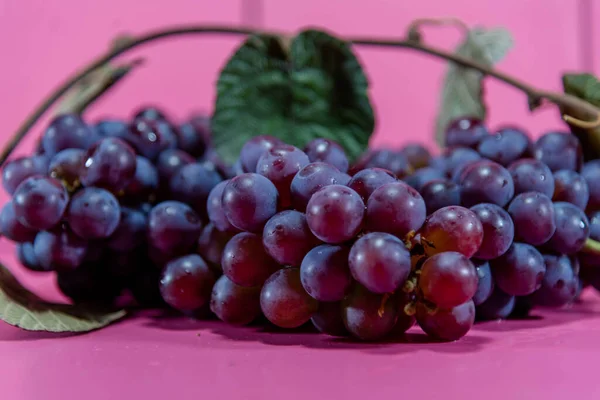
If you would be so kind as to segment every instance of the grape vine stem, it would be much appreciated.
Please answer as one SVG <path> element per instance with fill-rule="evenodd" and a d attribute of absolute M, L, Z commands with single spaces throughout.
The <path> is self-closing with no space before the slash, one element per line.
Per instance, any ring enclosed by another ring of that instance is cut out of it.
<path fill-rule="evenodd" d="M 588 238 L 585 243 L 581 251 L 585 253 L 600 255 L 600 242 L 594 240 L 590 238 Z"/>
<path fill-rule="evenodd" d="M 377 47 L 390 47 L 411 49 L 453 62 L 462 66 L 477 70 L 484 74 L 495 78 L 524 92 L 527 96 L 532 110 L 541 105 L 544 100 L 553 103 L 562 109 L 572 109 L 577 110 L 589 121 L 583 121 L 570 116 L 564 116 L 565 121 L 571 124 L 585 128 L 600 126 L 600 109 L 590 103 L 569 94 L 541 90 L 513 77 L 480 63 L 453 53 L 423 44 L 420 35 L 409 35 L 407 39 L 402 40 L 377 38 L 357 37 L 346 38 L 347 42 L 357 45 Z M 4 164 L 12 152 L 35 124 L 53 105 L 59 99 L 85 76 L 122 54 L 150 42 L 170 37 L 193 35 L 249 35 L 257 33 L 265 33 L 287 38 L 283 33 L 270 31 L 266 32 L 255 29 L 238 27 L 195 25 L 162 28 L 142 35 L 129 37 L 79 70 L 63 82 L 49 95 L 42 102 L 21 125 L 0 154 L 0 167 Z M 429 21 L 416 20 L 417 24 L 411 24 L 411 32 L 415 32 L 415 26 Z"/>

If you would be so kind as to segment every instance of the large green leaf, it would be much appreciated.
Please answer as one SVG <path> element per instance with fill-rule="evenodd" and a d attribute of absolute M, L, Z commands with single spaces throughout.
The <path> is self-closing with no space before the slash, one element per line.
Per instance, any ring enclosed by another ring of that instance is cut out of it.
<path fill-rule="evenodd" d="M 572 95 L 587 101 L 595 106 L 600 107 L 600 81 L 593 75 L 584 73 L 578 74 L 567 74 L 563 75 L 562 80 L 565 93 Z M 570 128 L 573 134 L 577 136 L 581 142 L 586 160 L 592 159 L 596 159 L 600 157 L 600 127 L 588 129 L 583 129 L 571 125 Z M 570 116 L 584 120 L 590 120 L 596 116 L 587 115 L 580 110 L 562 108 L 561 112 Z"/>
<path fill-rule="evenodd" d="M 226 160 L 232 162 L 236 159 L 243 144 L 251 137 L 262 134 L 270 134 L 301 148 L 314 138 L 321 137 L 333 139 L 345 148 L 350 158 L 354 159 L 367 147 L 370 136 L 374 128 L 374 117 L 368 94 L 368 82 L 360 64 L 347 43 L 322 31 L 308 30 L 302 32 L 291 40 L 289 47 L 283 45 L 279 38 L 267 35 L 256 35 L 249 37 L 230 59 L 222 70 L 217 85 L 217 96 L 215 110 L 212 120 L 213 138 L 216 149 Z"/>

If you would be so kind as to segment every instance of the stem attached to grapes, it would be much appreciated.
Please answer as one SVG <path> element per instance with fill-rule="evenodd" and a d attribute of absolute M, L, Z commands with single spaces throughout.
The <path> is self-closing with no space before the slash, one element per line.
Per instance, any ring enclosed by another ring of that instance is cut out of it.
<path fill-rule="evenodd" d="M 600 242 L 594 240 L 590 238 L 588 238 L 585 243 L 584 246 L 581 251 L 585 253 L 597 255 L 600 255 Z"/>
<path fill-rule="evenodd" d="M 564 116 L 565 121 L 571 124 L 585 128 L 594 127 L 600 125 L 600 109 L 590 103 L 569 94 L 540 90 L 522 81 L 465 57 L 423 44 L 416 28 L 419 25 L 430 21 L 417 20 L 413 23 L 407 39 L 403 40 L 372 38 L 347 38 L 346 40 L 355 45 L 382 47 L 408 48 L 450 61 L 465 67 L 477 70 L 484 74 L 495 78 L 524 92 L 527 96 L 532 110 L 542 104 L 543 100 L 549 101 L 563 109 L 575 109 L 591 121 L 583 121 L 570 116 Z M 259 32 L 255 29 L 220 26 L 191 25 L 171 27 L 160 29 L 135 37 L 130 37 L 104 54 L 98 57 L 65 81 L 40 104 L 22 124 L 0 154 L 0 166 L 2 166 L 16 147 L 34 125 L 54 103 L 83 78 L 91 72 L 124 53 L 147 43 L 170 37 L 201 34 L 206 35 L 249 35 Z M 284 34 L 277 32 L 262 32 L 280 36 Z M 456 20 L 452 19 L 447 21 L 456 24 Z"/>

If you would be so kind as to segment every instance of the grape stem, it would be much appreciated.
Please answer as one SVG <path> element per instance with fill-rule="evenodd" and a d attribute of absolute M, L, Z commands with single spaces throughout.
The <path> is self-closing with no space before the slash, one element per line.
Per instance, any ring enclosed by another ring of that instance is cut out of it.
<path fill-rule="evenodd" d="M 594 240 L 590 238 L 588 238 L 585 243 L 581 251 L 582 252 L 590 254 L 599 255 L 600 255 L 600 242 Z"/>
<path fill-rule="evenodd" d="M 600 109 L 590 103 L 571 95 L 562 93 L 545 91 L 534 87 L 518 79 L 496 70 L 491 67 L 450 52 L 423 44 L 418 29 L 419 25 L 434 24 L 438 25 L 453 24 L 464 30 L 465 24 L 455 19 L 436 20 L 432 19 L 415 20 L 410 26 L 407 38 L 403 40 L 372 38 L 346 38 L 347 42 L 357 45 L 377 47 L 390 47 L 411 49 L 453 62 L 467 68 L 475 69 L 486 75 L 493 77 L 524 92 L 527 95 L 531 111 L 540 106 L 544 100 L 550 101 L 562 109 L 570 109 L 579 110 L 588 121 L 584 121 L 570 116 L 563 117 L 566 122 L 583 128 L 595 127 L 600 125 Z M 59 99 L 83 78 L 91 72 L 124 53 L 147 43 L 170 37 L 192 35 L 249 35 L 257 33 L 265 33 L 282 37 L 289 36 L 279 32 L 263 32 L 253 28 L 201 25 L 188 25 L 163 28 L 138 36 L 129 36 L 117 46 L 113 46 L 107 53 L 101 55 L 60 84 L 27 118 L 9 141 L 0 155 L 0 167 L 4 164 L 12 152 L 35 124 L 53 105 Z"/>

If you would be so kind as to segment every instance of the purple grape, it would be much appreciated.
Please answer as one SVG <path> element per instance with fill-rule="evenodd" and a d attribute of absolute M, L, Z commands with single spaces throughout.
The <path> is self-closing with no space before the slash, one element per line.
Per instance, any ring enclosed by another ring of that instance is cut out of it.
<path fill-rule="evenodd" d="M 221 320 L 230 324 L 239 325 L 247 325 L 257 318 L 261 314 L 260 303 L 260 288 L 256 287 L 245 287 L 237 285 L 224 275 L 217 280 L 213 288 L 210 303 L 210 310 Z"/>
<path fill-rule="evenodd" d="M 584 178 L 576 172 L 569 170 L 559 170 L 554 173 L 555 189 L 552 198 L 553 201 L 569 202 L 584 210 L 588 204 L 589 194 L 588 184 Z"/>
<path fill-rule="evenodd" d="M 567 254 L 573 254 L 579 251 L 584 245 L 590 234 L 589 220 L 581 209 L 570 203 L 562 202 L 555 202 L 554 209 L 556 228 L 555 232 L 548 243 L 549 247 L 555 252 Z"/>
<path fill-rule="evenodd" d="M 589 214 L 589 238 L 596 241 L 600 241 L 600 211 Z M 585 266 L 589 266 L 593 268 L 600 267 L 600 256 L 595 252 L 579 252 L 578 257 L 579 261 Z M 597 269 L 600 271 L 600 268 Z"/>
<path fill-rule="evenodd" d="M 180 201 L 189 205 L 202 217 L 206 216 L 207 199 L 211 191 L 221 180 L 220 175 L 214 170 L 207 169 L 203 164 L 197 163 L 192 163 L 183 166 L 175 172 L 170 181 L 170 191 L 172 199 Z"/>
<path fill-rule="evenodd" d="M 491 161 L 483 160 L 474 163 L 464 170 L 460 177 L 461 195 L 461 200 L 465 206 L 470 207 L 479 203 L 492 203 L 497 205 L 503 207 L 511 200 L 514 194 L 514 185 L 510 174 L 503 166 Z"/>
<path fill-rule="evenodd" d="M 515 195 L 526 192 L 533 191 L 539 192 L 549 197 L 552 197 L 555 187 L 554 178 L 550 169 L 543 162 L 533 159 L 522 159 L 514 162 L 507 168 L 513 179 L 515 190 Z"/>
<path fill-rule="evenodd" d="M 79 178 L 85 157 L 85 151 L 81 149 L 65 149 L 55 155 L 51 160 L 48 167 L 48 175 L 53 178 L 57 179 L 62 182 L 65 187 L 71 192 L 72 192 L 80 186 L 80 182 Z"/>
<path fill-rule="evenodd" d="M 158 172 L 154 165 L 147 159 L 141 156 L 137 156 L 135 174 L 124 189 L 124 197 L 127 202 L 134 204 L 141 202 L 151 201 L 155 199 L 155 195 L 159 185 L 159 177 Z"/>
<path fill-rule="evenodd" d="M 139 154 L 153 161 L 156 160 L 160 153 L 167 149 L 173 149 L 177 147 L 177 137 L 170 123 L 163 119 L 152 119 L 145 117 L 136 117 L 133 121 L 129 128 L 131 133 L 126 139 L 137 152 Z"/>
<path fill-rule="evenodd" d="M 583 164 L 583 155 L 581 145 L 576 136 L 566 132 L 549 132 L 540 137 L 534 145 L 534 154 L 535 158 L 545 163 L 552 171 L 556 171 L 564 169 L 579 171 Z"/>
<path fill-rule="evenodd" d="M 140 211 L 126 207 L 122 207 L 120 211 L 120 217 L 119 224 L 106 243 L 107 247 L 117 251 L 131 251 L 144 243 L 146 238 L 148 221 L 147 215 Z"/>
<path fill-rule="evenodd" d="M 222 196 L 222 206 L 225 214 L 230 223 L 235 227 L 242 230 L 253 232 L 261 232 L 268 220 L 277 212 L 278 196 L 277 190 L 273 183 L 263 176 L 255 173 L 245 173 L 231 179 L 224 189 Z"/>
<path fill-rule="evenodd" d="M 160 284 L 160 293 L 166 303 L 177 310 L 187 312 L 199 309 L 210 301 L 212 288 L 215 282 L 215 277 L 213 273 L 201 257 L 194 254 L 178 258 L 168 263 L 162 273 Z"/>
<path fill-rule="evenodd" d="M 331 185 L 323 188 L 318 191 L 313 195 L 308 203 L 306 213 L 306 218 L 309 228 L 316 237 L 324 242 L 332 244 L 341 243 L 351 239 L 358 234 L 362 226 L 365 209 L 364 203 L 358 194 L 350 188 L 340 185 Z"/>
<path fill-rule="evenodd" d="M 475 320 L 475 306 L 473 301 L 469 300 L 464 303 L 449 309 L 438 309 L 434 312 L 429 311 L 423 304 L 417 302 L 416 318 L 417 322 L 426 334 L 438 340 L 447 341 L 454 341 L 459 339 L 466 335 L 473 325 Z"/>
<path fill-rule="evenodd" d="M 19 222 L 15 213 L 13 202 L 9 200 L 2 208 L 0 215 L 0 233 L 7 238 L 15 242 L 21 243 L 26 242 L 32 242 L 37 234 L 37 231 L 26 226 Z"/>
<path fill-rule="evenodd" d="M 45 175 L 48 168 L 48 160 L 46 156 L 34 156 L 32 157 L 21 157 L 8 162 L 7 162 L 2 171 L 3 186 L 8 193 L 12 195 L 20 184 L 26 179 L 35 175 Z"/>
<path fill-rule="evenodd" d="M 589 191 L 589 197 L 588 208 L 594 211 L 600 209 L 600 160 L 593 160 L 586 163 L 583 167 L 581 171 L 581 175 L 585 180 L 587 184 Z"/>
<path fill-rule="evenodd" d="M 16 248 L 17 252 L 17 257 L 20 263 L 26 268 L 31 271 L 41 272 L 45 272 L 47 271 L 40 263 L 35 255 L 33 243 L 28 242 L 24 243 L 19 243 Z"/>
<path fill-rule="evenodd" d="M 262 312 L 269 321 L 275 325 L 282 328 L 295 328 L 300 326 L 307 322 L 318 309 L 318 302 L 306 293 L 301 283 L 299 268 L 284 268 L 273 273 L 265 283 L 262 288 L 260 296 L 260 303 Z"/>
<path fill-rule="evenodd" d="M 300 269 L 300 274 L 302 285 L 308 294 L 319 301 L 328 302 L 338 301 L 342 300 L 352 284 L 352 277 L 348 265 L 348 258 L 349 250 L 346 246 L 326 245 L 321 245 L 308 252 L 302 261 Z"/>
<path fill-rule="evenodd" d="M 263 231 L 262 240 L 263 245 L 268 254 L 281 265 L 300 266 L 305 256 L 311 249 L 319 244 L 318 240 L 309 229 L 305 215 L 297 211 L 287 210 L 274 215 L 266 224 Z"/>
<path fill-rule="evenodd" d="M 400 287 L 406 280 L 411 268 L 410 254 L 403 243 L 396 237 L 386 233 L 373 232 L 365 235 L 358 239 L 351 248 L 348 259 L 349 269 L 355 279 L 373 293 L 391 293 Z"/>
<path fill-rule="evenodd" d="M 409 175 L 413 171 L 408 161 L 404 155 L 399 152 L 383 149 L 379 149 L 374 151 L 369 160 L 366 164 L 364 168 L 381 168 L 389 170 L 399 178 L 403 178 Z"/>
<path fill-rule="evenodd" d="M 38 233 L 33 244 L 34 248 L 34 254 L 40 265 L 44 270 L 65 271 L 75 269 L 81 265 L 86 254 L 87 242 L 76 235 L 66 228 L 59 228 L 52 231 L 42 231 Z"/>
<path fill-rule="evenodd" d="M 532 144 L 527 134 L 518 128 L 504 128 L 491 135 L 484 137 L 478 145 L 478 151 L 481 156 L 506 167 L 513 162 L 530 155 Z"/>
<path fill-rule="evenodd" d="M 490 297 L 476 308 L 476 316 L 478 320 L 488 320 L 505 319 L 512 313 L 515 306 L 516 299 L 515 296 L 508 295 L 501 290 L 496 285 Z"/>
<path fill-rule="evenodd" d="M 410 143 L 403 147 L 399 152 L 406 158 L 413 169 L 418 169 L 423 168 L 429 166 L 431 161 L 432 157 L 427 148 L 420 144 L 414 143 Z"/>
<path fill-rule="evenodd" d="M 459 176 L 461 171 L 467 166 L 477 161 L 481 160 L 481 156 L 473 149 L 462 147 L 456 147 L 452 148 L 448 148 L 444 153 L 444 163 L 446 174 L 450 177 Z"/>
<path fill-rule="evenodd" d="M 562 255 L 544 255 L 543 257 L 545 262 L 546 272 L 540 288 L 532 296 L 532 301 L 537 305 L 552 307 L 560 307 L 574 300 L 578 286 L 578 279 L 571 262 L 568 256 Z"/>
<path fill-rule="evenodd" d="M 68 193 L 58 180 L 37 175 L 28 178 L 19 185 L 14 193 L 13 200 L 14 213 L 19 223 L 33 229 L 42 230 L 50 229 L 60 222 L 67 207 L 68 199 Z"/>
<path fill-rule="evenodd" d="M 514 243 L 505 254 L 498 258 L 490 261 L 490 264 L 496 285 L 504 292 L 510 295 L 517 296 L 523 296 L 528 295 L 539 289 L 542 283 L 546 269 L 543 257 L 533 246 L 523 243 Z"/>
<path fill-rule="evenodd" d="M 101 239 L 106 238 L 113 234 L 119 225 L 120 217 L 120 208 L 117 199 L 109 192 L 100 188 L 88 187 L 76 193 L 71 200 L 66 215 L 67 220 L 74 233 L 85 239 Z"/>
<path fill-rule="evenodd" d="M 342 337 L 348 335 L 348 331 L 346 330 L 342 316 L 342 307 L 341 302 L 320 302 L 318 308 L 311 318 L 311 321 L 317 330 L 322 333 L 332 336 L 338 336 Z"/>
<path fill-rule="evenodd" d="M 269 150 L 277 145 L 284 144 L 277 138 L 266 135 L 259 136 L 256 136 L 246 142 L 243 146 L 240 152 L 240 160 L 243 171 L 247 173 L 253 173 L 257 172 L 256 168 L 259 159 L 265 151 Z"/>
<path fill-rule="evenodd" d="M 349 161 L 342 147 L 337 143 L 331 140 L 322 138 L 312 140 L 305 148 L 304 151 L 311 162 L 324 162 L 332 165 L 345 174 L 349 167 Z"/>
<path fill-rule="evenodd" d="M 159 176 L 161 182 L 165 182 L 167 184 L 179 169 L 186 165 L 194 163 L 195 159 L 190 154 L 178 149 L 167 149 L 160 153 L 157 159 L 156 165 Z"/>
<path fill-rule="evenodd" d="M 224 274 L 235 283 L 241 286 L 249 287 L 262 285 L 268 277 L 281 267 L 268 255 L 263 246 L 261 236 L 253 233 L 243 232 L 233 236 L 226 245 L 222 254 L 221 264 Z"/>
<path fill-rule="evenodd" d="M 223 252 L 226 245 L 232 237 L 231 233 L 219 231 L 212 223 L 208 223 L 204 228 L 198 240 L 197 251 L 201 256 L 212 268 L 216 272 L 222 273 L 221 262 Z"/>
<path fill-rule="evenodd" d="M 99 138 L 112 137 L 119 138 L 125 140 L 131 133 L 128 124 L 123 121 L 116 119 L 103 119 L 94 124 L 94 129 Z"/>
<path fill-rule="evenodd" d="M 419 280 L 419 288 L 424 298 L 441 308 L 449 309 L 457 306 L 469 300 L 475 295 L 478 285 L 478 278 L 476 269 L 469 259 L 462 254 L 457 252 L 441 252 L 429 258 L 423 263 Z"/>
<path fill-rule="evenodd" d="M 423 186 L 420 192 L 426 206 L 426 211 L 428 215 L 440 209 L 448 206 L 459 205 L 461 204 L 460 195 L 460 187 L 454 182 L 447 180 L 433 180 Z"/>
<path fill-rule="evenodd" d="M 470 208 L 477 216 L 482 223 L 484 234 L 483 240 L 479 250 L 475 253 L 474 257 L 481 259 L 488 260 L 498 257 L 506 252 L 512 243 L 514 238 L 515 228 L 510 215 L 503 209 L 495 204 L 485 203 L 481 203 Z"/>
<path fill-rule="evenodd" d="M 422 225 L 426 217 L 426 207 L 422 197 L 417 191 L 403 182 L 392 182 L 384 185 L 376 189 L 369 198 L 367 205 L 365 223 L 367 230 L 371 231 L 386 232 L 402 238 L 410 232 L 418 230 Z"/>
<path fill-rule="evenodd" d="M 541 193 L 537 192 L 524 192 L 515 197 L 508 207 L 508 211 L 514 223 L 515 229 L 515 235 L 518 240 L 534 245 L 541 245 L 550 239 L 556 230 L 554 207 L 552 202 L 548 197 Z"/>
<path fill-rule="evenodd" d="M 424 167 L 416 171 L 404 179 L 405 182 L 418 191 L 419 191 L 428 183 L 434 180 L 438 180 L 447 178 L 444 172 L 438 169 L 431 167 Z"/>
<path fill-rule="evenodd" d="M 236 233 L 238 230 L 230 223 L 225 214 L 222 203 L 222 197 L 225 186 L 229 183 L 229 179 L 219 183 L 213 188 L 209 194 L 206 207 L 208 216 L 211 222 L 214 224 L 215 228 L 221 231 L 226 232 Z"/>
<path fill-rule="evenodd" d="M 307 165 L 298 172 L 292 180 L 290 189 L 293 208 L 299 211 L 304 212 L 309 201 L 313 194 L 325 186 L 337 184 L 344 184 L 345 176 L 332 165 L 320 162 L 316 162 Z"/>
<path fill-rule="evenodd" d="M 359 194 L 365 203 L 374 191 L 381 186 L 388 183 L 396 182 L 397 180 L 393 173 L 387 170 L 379 168 L 368 168 L 357 172 L 348 183 L 348 186 Z"/>
<path fill-rule="evenodd" d="M 494 283 L 489 263 L 488 261 L 471 260 L 476 268 L 477 272 L 478 279 L 478 283 L 477 290 L 474 295 L 472 299 L 475 305 L 477 306 L 483 303 L 491 296 L 494 289 Z"/>
<path fill-rule="evenodd" d="M 51 121 L 49 126 L 42 138 L 42 145 L 45 153 L 48 157 L 52 157 L 59 152 L 69 148 L 86 149 L 92 145 L 98 138 L 97 134 L 83 121 L 79 115 L 73 114 L 64 114 L 56 117 Z"/>
<path fill-rule="evenodd" d="M 178 148 L 184 151 L 192 156 L 197 158 L 203 156 L 207 148 L 209 147 L 212 134 L 210 127 L 210 117 L 203 115 L 192 116 L 189 121 L 181 125 L 176 132 L 177 136 L 177 142 Z"/>
<path fill-rule="evenodd" d="M 264 151 L 262 155 L 258 160 L 256 167 L 257 173 L 266 177 L 274 184 L 278 191 L 279 195 L 279 204 L 280 208 L 288 208 L 292 203 L 291 199 L 290 186 L 296 174 L 304 167 L 309 164 L 309 159 L 307 155 L 299 149 L 289 145 L 281 144 Z"/>
<path fill-rule="evenodd" d="M 80 177 L 81 183 L 85 186 L 94 186 L 117 192 L 125 188 L 134 177 L 136 172 L 136 158 L 134 150 L 125 142 L 117 138 L 106 138 L 99 141 L 89 148 L 84 158 L 85 160 L 82 167 Z"/>
<path fill-rule="evenodd" d="M 169 121 L 166 112 L 159 107 L 154 105 L 144 105 L 135 111 L 133 119 L 144 118 L 151 120 L 156 120 Z"/>
<path fill-rule="evenodd" d="M 148 240 L 149 244 L 162 252 L 172 254 L 180 254 L 190 250 L 195 244 L 202 230 L 202 224 L 199 217 L 192 208 L 185 204 L 175 201 L 165 201 L 155 206 L 151 211 L 148 218 Z"/>
<path fill-rule="evenodd" d="M 342 316 L 346 329 L 354 336 L 365 341 L 372 341 L 384 338 L 391 333 L 396 323 L 398 312 L 398 303 L 391 297 L 385 300 L 384 295 L 371 293 L 365 288 L 357 284 L 349 294 L 342 302 Z"/>
<path fill-rule="evenodd" d="M 488 131 L 484 124 L 481 120 L 474 118 L 465 117 L 456 119 L 449 124 L 445 132 L 445 146 L 449 147 L 454 146 L 463 146 L 476 148 L 479 143 L 488 135 Z"/>

